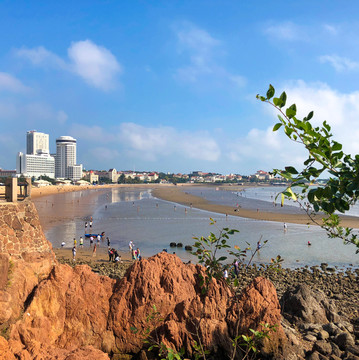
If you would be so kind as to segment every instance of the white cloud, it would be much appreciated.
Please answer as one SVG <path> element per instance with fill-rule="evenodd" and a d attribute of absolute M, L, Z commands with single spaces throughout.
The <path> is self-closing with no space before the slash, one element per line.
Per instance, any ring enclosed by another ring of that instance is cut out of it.
<path fill-rule="evenodd" d="M 343 144 L 343 151 L 349 154 L 359 154 L 359 119 L 357 115 L 359 111 L 359 91 L 348 93 L 341 93 L 323 83 L 306 83 L 302 81 L 295 81 L 283 85 L 288 97 L 287 105 L 296 104 L 298 109 L 297 118 L 302 118 L 313 110 L 314 116 L 311 122 L 316 126 L 321 125 L 325 119 L 332 128 L 333 139 Z M 251 129 L 245 136 L 228 143 L 228 147 L 225 152 L 231 161 L 245 164 L 256 163 L 267 169 L 276 168 L 282 168 L 288 165 L 292 165 L 302 169 L 304 160 L 308 157 L 303 145 L 295 143 L 287 138 L 283 132 L 282 128 L 276 132 L 272 131 L 273 126 L 277 121 L 278 112 L 274 111 L 272 107 L 262 103 L 271 121 L 271 125 L 265 129 Z"/>
<path fill-rule="evenodd" d="M 108 90 L 114 87 L 114 80 L 118 72 L 120 74 L 122 70 L 120 65 L 117 61 L 115 57 L 110 51 L 103 47 L 99 46 L 88 40 L 72 43 L 68 51 L 68 56 L 72 63 L 71 67 L 75 73 L 82 77 L 87 83 L 104 90 Z"/>
<path fill-rule="evenodd" d="M 106 157 L 110 158 L 109 150 L 114 152 L 113 158 L 117 156 L 120 148 L 130 157 L 153 161 L 174 156 L 187 159 L 194 159 L 208 161 L 215 161 L 219 159 L 221 152 L 219 146 L 213 137 L 206 132 L 197 132 L 193 133 L 180 131 L 172 127 L 166 127 L 162 126 L 154 127 L 147 127 L 133 123 L 123 123 L 116 129 L 106 130 L 98 126 L 92 126 L 88 127 L 78 124 L 73 125 L 70 132 L 75 137 L 84 141 L 99 141 L 99 139 L 105 139 L 106 145 Z"/>
<path fill-rule="evenodd" d="M 116 140 L 116 135 L 111 132 L 107 132 L 102 128 L 99 126 L 88 126 L 80 124 L 73 124 L 71 127 L 70 133 L 76 138 L 90 141 L 97 142 L 101 139 L 106 139 L 106 142 L 111 142 Z"/>
<path fill-rule="evenodd" d="M 270 36 L 270 37 L 288 41 L 292 41 L 305 40 L 307 39 L 307 35 L 303 28 L 293 23 L 293 22 L 289 21 L 285 22 L 273 25 L 268 25 L 264 30 L 265 33 Z"/>
<path fill-rule="evenodd" d="M 31 49 L 24 48 L 16 50 L 15 53 L 18 56 L 26 59 L 34 65 L 59 69 L 71 72 L 79 76 L 90 85 L 105 91 L 112 89 L 116 86 L 116 76 L 122 73 L 122 68 L 114 55 L 107 48 L 97 45 L 88 39 L 83 41 L 73 42 L 68 49 L 68 58 L 67 62 L 57 55 L 49 51 L 42 46 Z"/>
<path fill-rule="evenodd" d="M 346 71 L 354 71 L 359 69 L 359 62 L 356 62 L 347 58 L 336 55 L 324 55 L 319 58 L 320 62 L 323 63 L 328 63 L 332 66 L 333 66 L 335 70 L 339 72 Z"/>
<path fill-rule="evenodd" d="M 330 34 L 331 35 L 338 35 L 340 31 L 340 28 L 337 26 L 332 25 L 328 24 L 324 24 L 323 27 L 325 31 L 326 32 Z"/>
<path fill-rule="evenodd" d="M 25 58 L 29 61 L 34 65 L 39 66 L 52 67 L 56 67 L 65 69 L 68 67 L 65 61 L 63 61 L 60 57 L 44 48 L 43 46 L 41 46 L 30 49 L 24 47 L 20 49 L 15 50 L 15 54 L 19 57 Z"/>
<path fill-rule="evenodd" d="M 4 72 L 0 72 L 0 91 L 7 91 L 16 93 L 20 93 L 25 92 L 29 90 L 29 88 L 25 86 L 22 82 L 13 76 L 9 74 Z"/>
<path fill-rule="evenodd" d="M 150 128 L 132 123 L 123 123 L 120 127 L 120 137 L 126 144 L 130 152 L 137 155 L 153 161 L 161 157 L 171 156 L 175 154 L 179 156 L 191 159 L 196 159 L 208 161 L 217 161 L 220 155 L 220 148 L 214 139 L 208 134 L 204 132 L 196 133 L 181 132 L 171 127 L 164 127 Z"/>
<path fill-rule="evenodd" d="M 195 83 L 205 79 L 207 80 L 214 79 L 223 82 L 233 84 L 237 87 L 242 87 L 247 83 L 244 77 L 229 73 L 224 67 L 219 64 L 218 58 L 218 54 L 223 54 L 223 44 L 204 30 L 197 27 L 192 24 L 186 22 L 181 24 L 181 26 L 176 29 L 178 52 L 182 55 L 186 56 L 188 60 L 188 64 L 177 69 L 175 74 L 175 78 L 183 82 Z"/>

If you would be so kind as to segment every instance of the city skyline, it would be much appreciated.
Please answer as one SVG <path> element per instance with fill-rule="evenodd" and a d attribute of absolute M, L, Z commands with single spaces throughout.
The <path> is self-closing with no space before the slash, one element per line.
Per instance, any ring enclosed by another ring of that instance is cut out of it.
<path fill-rule="evenodd" d="M 17 151 L 27 152 L 21 134 L 28 129 L 38 129 L 54 138 L 66 133 L 78 140 L 77 154 L 86 169 L 106 169 L 113 168 L 188 173 L 198 168 L 206 172 L 251 174 L 260 169 L 270 170 L 288 165 L 300 166 L 305 157 L 302 147 L 289 141 L 282 132 L 272 133 L 271 129 L 276 122 L 276 114 L 271 107 L 255 100 L 256 93 L 264 94 L 271 82 L 279 91 L 286 90 L 289 103 L 297 103 L 299 117 L 314 109 L 314 124 L 327 120 L 332 127 L 334 138 L 344 145 L 343 151 L 353 154 L 359 153 L 358 133 L 359 93 L 358 87 L 359 57 L 356 36 L 359 25 L 356 16 L 359 4 L 351 0 L 344 3 L 303 1 L 299 3 L 278 0 L 275 11 L 271 3 L 248 3 L 232 1 L 185 1 L 172 3 L 161 1 L 144 3 L 134 0 L 129 3 L 110 1 L 40 3 L 15 0 L 0 3 L 0 28 L 5 35 L 0 40 L 0 120 L 2 127 L 0 135 L 0 168 L 14 169 Z M 54 144 L 50 143 L 50 153 L 55 153 Z"/>

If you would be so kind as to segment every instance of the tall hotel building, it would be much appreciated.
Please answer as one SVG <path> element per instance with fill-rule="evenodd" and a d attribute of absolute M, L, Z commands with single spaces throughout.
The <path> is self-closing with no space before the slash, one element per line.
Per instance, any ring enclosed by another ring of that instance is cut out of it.
<path fill-rule="evenodd" d="M 60 136 L 56 141 L 56 150 L 55 173 L 55 177 L 74 180 L 78 180 L 82 178 L 82 165 L 76 165 L 76 139 L 70 136 Z"/>
<path fill-rule="evenodd" d="M 38 178 L 40 176 L 44 175 L 54 179 L 55 175 L 55 161 L 54 157 L 49 154 L 49 136 L 50 135 L 35 131 L 28 131 L 27 134 L 27 147 L 26 145 L 27 153 L 18 152 L 16 164 L 17 168 L 16 173 L 19 175 L 34 177 Z"/>

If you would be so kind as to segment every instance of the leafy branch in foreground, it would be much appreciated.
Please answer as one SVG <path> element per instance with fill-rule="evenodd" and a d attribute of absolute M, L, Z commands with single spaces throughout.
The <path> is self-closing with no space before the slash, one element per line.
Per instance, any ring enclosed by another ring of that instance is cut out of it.
<path fill-rule="evenodd" d="M 279 97 L 274 97 L 276 89 L 270 84 L 266 96 L 257 95 L 257 99 L 267 103 L 277 109 L 279 122 L 274 125 L 273 132 L 283 128 L 284 132 L 289 139 L 303 145 L 308 152 L 308 157 L 304 162 L 305 168 L 300 172 L 292 166 L 287 166 L 284 170 L 274 169 L 274 175 L 280 175 L 292 184 L 282 194 L 282 205 L 285 197 L 298 203 L 301 208 L 306 211 L 311 220 L 326 230 L 329 236 L 341 238 L 345 244 L 354 244 L 357 248 L 356 253 L 359 253 L 359 242 L 358 235 L 353 233 L 353 229 L 348 227 L 344 228 L 340 224 L 340 219 L 336 212 L 344 213 L 357 202 L 359 194 L 359 155 L 352 156 L 345 154 L 342 150 L 342 144 L 332 139 L 331 128 L 325 120 L 321 126 L 313 127 L 310 121 L 313 117 L 313 110 L 303 119 L 298 119 L 296 103 L 286 108 L 287 95 L 284 91 Z M 325 185 L 309 189 L 310 184 L 316 181 L 322 174 L 328 172 L 331 176 Z M 325 214 L 321 222 L 317 222 L 315 215 L 319 212 Z M 298 187 L 302 190 L 295 192 L 294 187 Z"/>

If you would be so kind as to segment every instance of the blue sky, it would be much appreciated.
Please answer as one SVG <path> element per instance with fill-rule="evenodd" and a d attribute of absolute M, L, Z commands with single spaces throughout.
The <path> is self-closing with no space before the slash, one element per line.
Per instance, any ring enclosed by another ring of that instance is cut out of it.
<path fill-rule="evenodd" d="M 302 117 L 314 109 L 316 123 L 326 120 L 331 124 L 335 138 L 344 143 L 344 149 L 349 153 L 359 153 L 359 4 L 355 1 L 200 1 L 119 1 L 14 1 L 0 1 L 0 168 L 14 169 L 17 151 L 25 151 L 26 131 L 35 129 L 50 134 L 50 150 L 54 153 L 56 137 L 69 134 L 78 140 L 77 160 L 87 169 L 149 170 L 179 172 L 198 170 L 226 173 L 250 174 L 260 169 L 269 170 L 287 165 L 299 165 L 306 156 L 301 147 L 291 142 L 282 134 L 271 131 L 277 117 L 271 108 L 255 99 L 257 93 L 265 94 L 270 82 L 279 91 L 286 90 L 290 102 L 295 102 Z"/>

